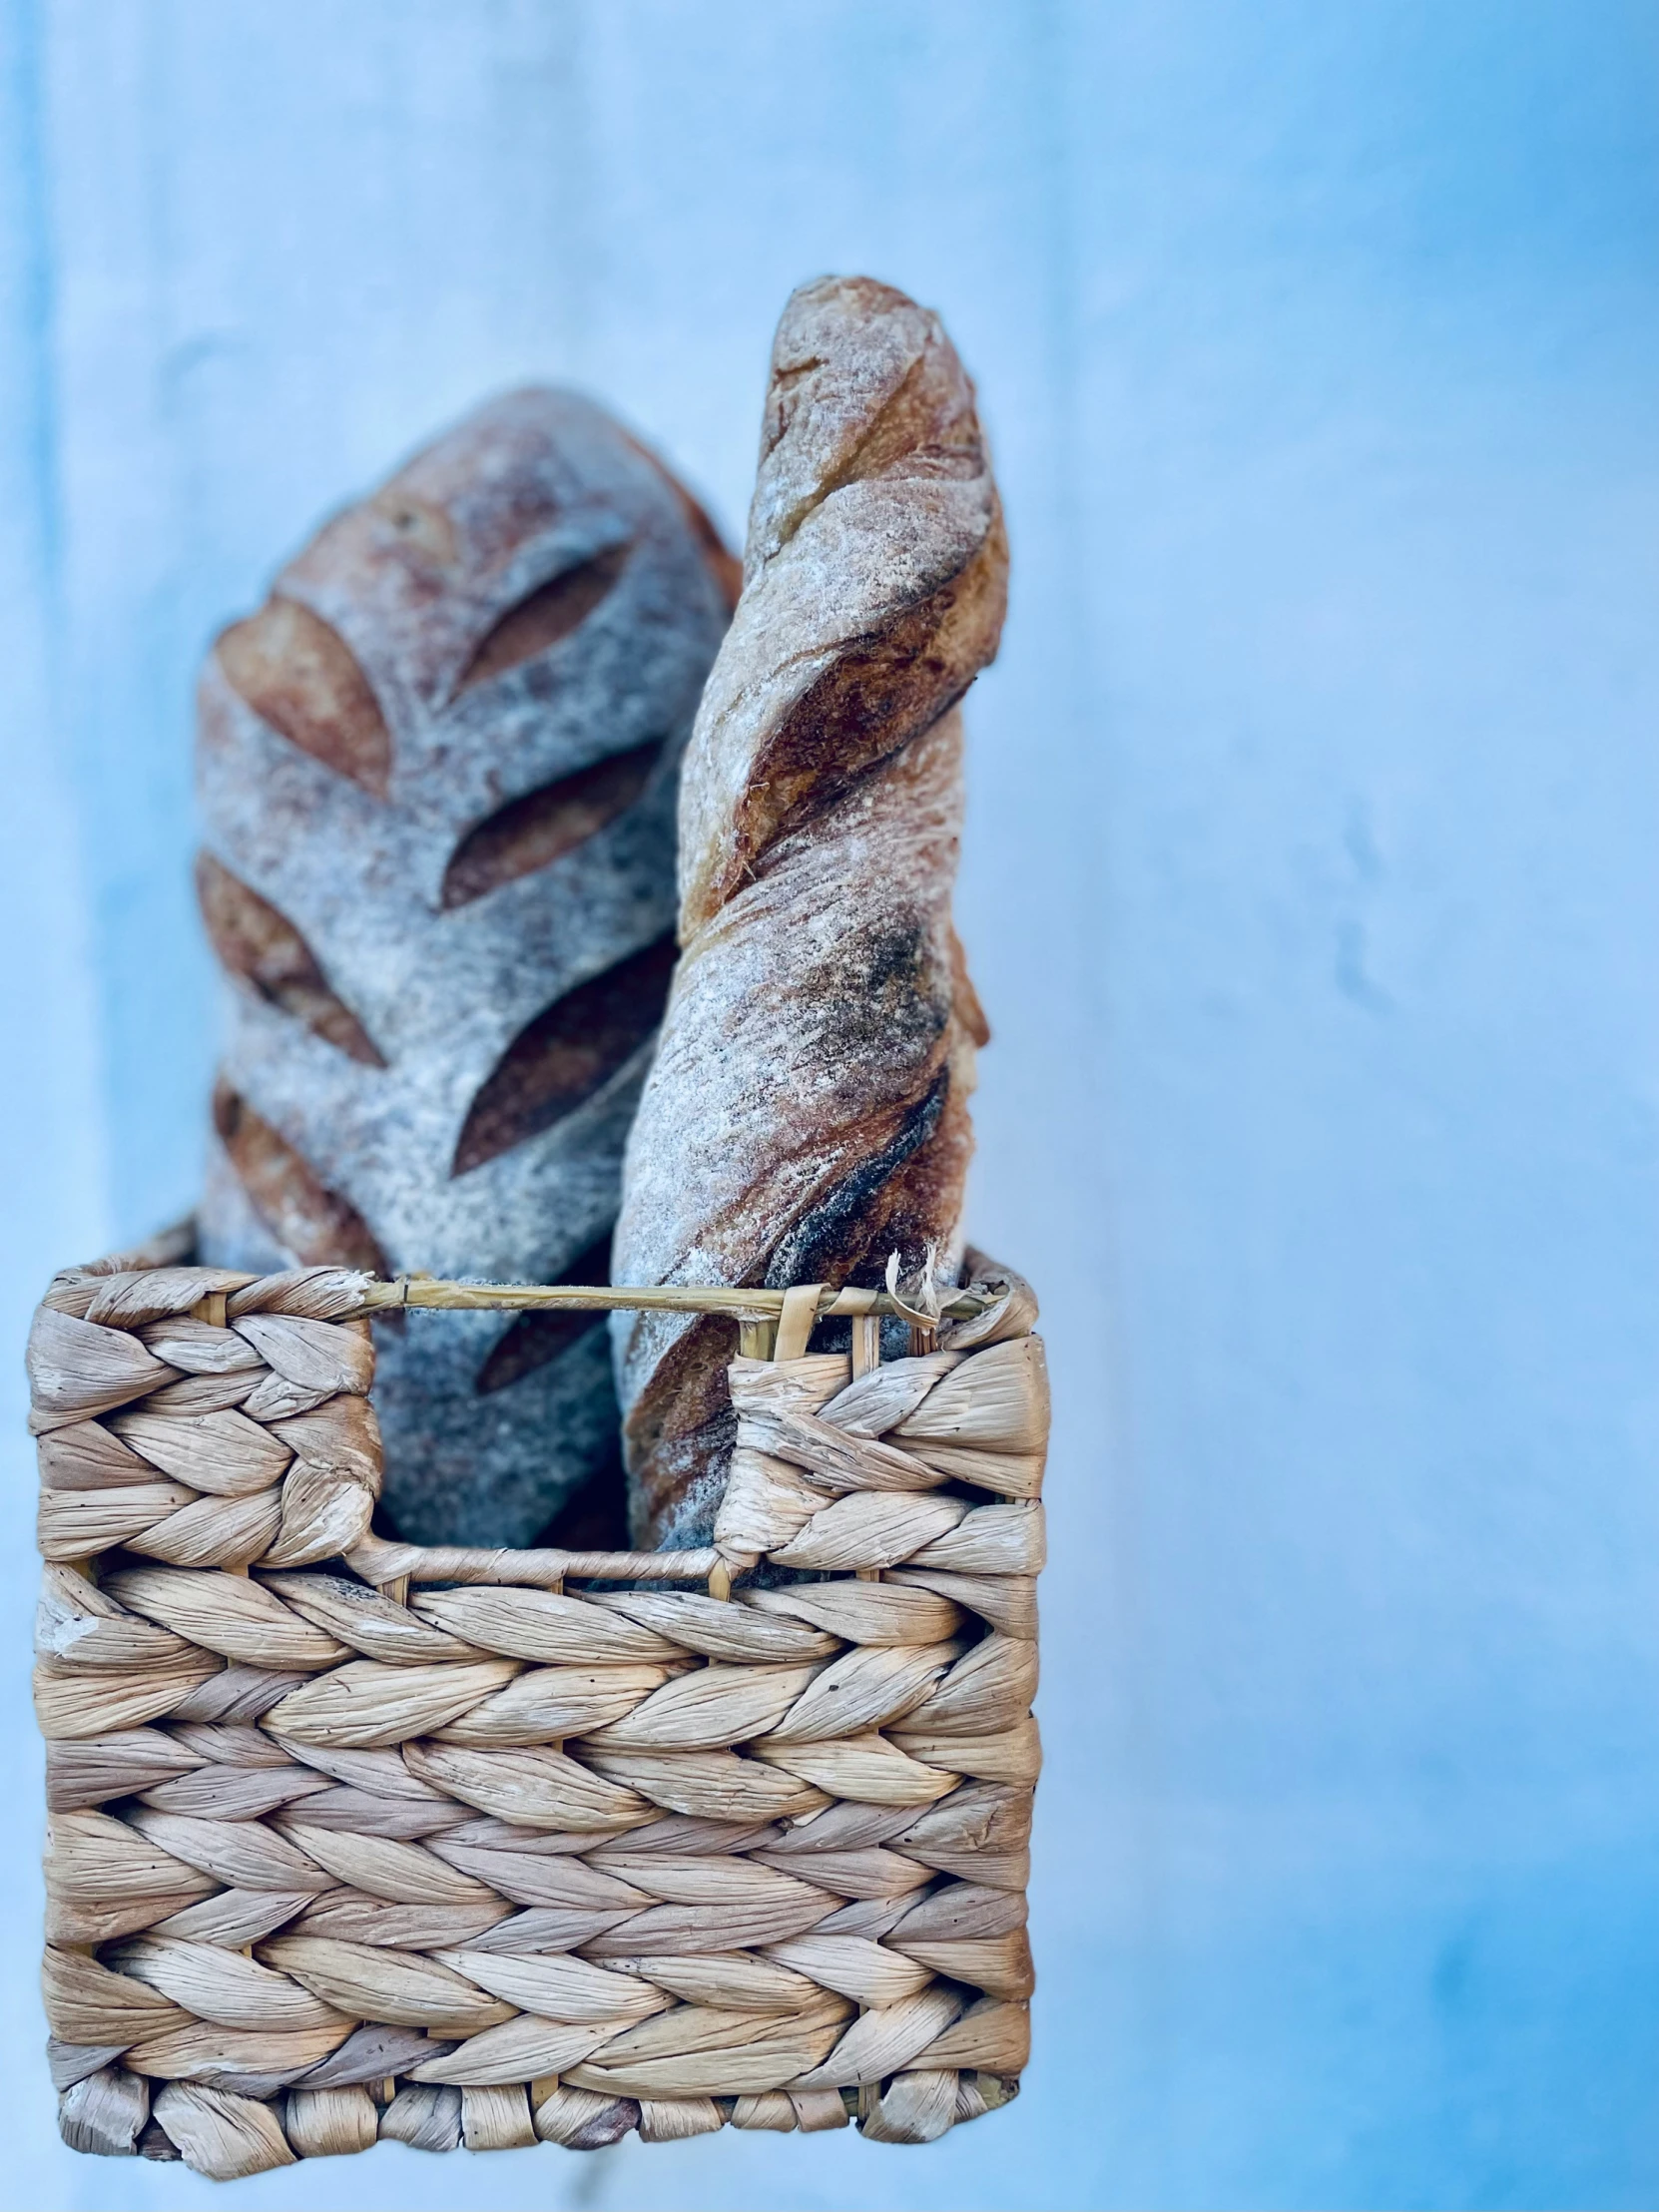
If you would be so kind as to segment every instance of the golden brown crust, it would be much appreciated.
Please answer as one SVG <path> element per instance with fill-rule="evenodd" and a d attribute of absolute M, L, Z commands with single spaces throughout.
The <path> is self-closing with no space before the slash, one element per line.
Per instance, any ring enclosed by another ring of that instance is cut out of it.
<path fill-rule="evenodd" d="M 351 652 L 335 630 L 309 609 L 277 592 L 256 614 L 230 626 L 218 639 L 216 650 L 227 679 L 257 715 L 299 748 L 381 799 L 387 795 L 392 743 L 379 704 Z"/>
<path fill-rule="evenodd" d="M 326 1187 L 308 1162 L 222 1077 L 216 1083 L 212 1104 L 215 1131 L 253 1206 L 284 1248 L 303 1265 L 340 1267 L 382 1275 L 392 1272 L 382 1251 L 360 1214 L 344 1197 Z"/>
<path fill-rule="evenodd" d="M 708 684 L 687 759 L 681 795 L 681 966 L 629 1153 L 617 1247 L 618 1280 L 779 1284 L 880 1280 L 889 1253 L 952 1273 L 971 1134 L 966 1102 L 984 1024 L 949 916 L 960 817 L 960 732 L 952 707 L 996 649 L 1006 600 L 1007 542 L 968 382 L 936 318 L 889 287 L 860 279 L 826 279 L 795 294 L 779 326 L 740 606 Z M 725 1384 L 731 1328 L 629 1316 L 616 1329 L 635 1523 L 641 1541 L 705 1541 L 733 1431 Z"/>
<path fill-rule="evenodd" d="M 334 1046 L 365 1065 L 384 1066 L 384 1060 L 352 1010 L 332 991 L 311 949 L 289 919 L 204 850 L 197 855 L 195 873 L 199 901 L 211 943 L 226 971 L 271 1004 L 291 1015 Z"/>
<path fill-rule="evenodd" d="M 732 842 L 722 873 L 706 890 L 710 913 L 761 866 L 770 847 L 809 823 L 870 766 L 895 752 L 954 703 L 994 653 L 1005 613 L 1007 548 L 998 507 L 991 533 L 965 571 L 886 627 L 849 646 L 830 665 L 776 728 L 756 757 L 748 789 L 737 810 Z"/>

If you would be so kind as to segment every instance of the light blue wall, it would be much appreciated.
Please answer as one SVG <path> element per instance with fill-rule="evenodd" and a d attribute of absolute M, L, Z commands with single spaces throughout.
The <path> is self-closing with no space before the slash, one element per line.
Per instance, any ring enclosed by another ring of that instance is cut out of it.
<path fill-rule="evenodd" d="M 187 899 L 189 687 L 201 646 L 323 512 L 484 391 L 533 375 L 586 383 L 660 440 L 735 529 L 745 508 L 770 326 L 790 286 L 823 269 L 871 270 L 941 307 L 979 380 L 1007 497 L 1017 576 L 1005 656 L 976 696 L 963 925 L 998 1038 L 983 1063 L 976 1227 L 1043 1289 L 1058 1390 L 1035 1938 L 1041 1972 L 1035 2061 L 1020 2105 L 925 2152 L 764 2137 L 445 2164 L 402 2153 L 266 2177 L 240 2201 L 296 2206 L 1651 2206 L 1659 2195 L 1659 1081 L 1654 986 L 1659 779 L 1659 22 L 1625 0 L 5 0 L 0 7 L 0 1063 L 7 1341 L 49 1269 L 178 1211 L 192 1195 L 211 1042 L 210 979 Z M 74 2161 L 55 2144 L 34 1993 L 38 1786 L 23 1686 L 29 1467 L 5 1447 L 7 1872 L 0 2043 L 10 2204 L 156 2208 L 208 2201 L 178 2170 Z"/>

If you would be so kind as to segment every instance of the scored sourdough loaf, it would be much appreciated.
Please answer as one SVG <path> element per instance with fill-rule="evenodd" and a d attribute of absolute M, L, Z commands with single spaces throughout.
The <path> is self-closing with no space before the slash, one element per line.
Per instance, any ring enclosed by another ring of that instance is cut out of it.
<path fill-rule="evenodd" d="M 624 1141 L 664 1003 L 673 956 L 675 787 L 680 753 L 735 596 L 736 567 L 687 493 L 614 422 L 578 396 L 531 388 L 484 405 L 330 523 L 280 574 L 264 608 L 220 637 L 201 679 L 199 773 L 207 839 L 197 878 L 210 937 L 235 988 L 200 1229 L 204 1262 L 260 1271 L 296 1262 L 524 1281 L 605 1281 Z M 386 1446 L 386 1511 L 400 1534 L 421 1542 L 524 1544 L 615 1454 L 616 1407 L 599 1317 L 448 1313 L 377 1322 L 376 1403 Z"/>
<path fill-rule="evenodd" d="M 969 382 L 936 316 L 873 280 L 827 278 L 801 288 L 786 306 L 775 344 L 740 602 L 710 678 L 683 768 L 680 808 L 680 960 L 661 1039 L 628 1148 L 614 1262 L 618 1282 L 747 1285 L 877 1283 L 893 1250 L 910 1276 L 931 1261 L 936 1283 L 956 1281 L 975 1047 L 987 1037 L 950 918 L 962 802 L 959 698 L 996 650 L 1005 606 L 1007 542 Z M 664 1314 L 618 1314 L 613 1324 L 636 1540 L 676 1546 L 708 1542 L 736 1431 L 725 1371 L 733 1350 L 731 1324 Z"/>

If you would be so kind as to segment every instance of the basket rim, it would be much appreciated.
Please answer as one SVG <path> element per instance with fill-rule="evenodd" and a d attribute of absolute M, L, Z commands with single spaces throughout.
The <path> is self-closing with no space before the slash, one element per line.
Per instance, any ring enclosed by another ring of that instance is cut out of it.
<path fill-rule="evenodd" d="M 940 1322 L 974 1322 L 998 1307 L 1023 1284 L 996 1268 L 946 1299 L 923 1291 L 929 1312 L 894 1290 L 810 1284 L 783 1288 L 700 1285 L 600 1286 L 508 1284 L 435 1278 L 419 1271 L 386 1278 L 324 1266 L 289 1270 L 288 1281 L 324 1275 L 351 1283 L 357 1302 L 347 1321 L 403 1311 L 642 1311 L 731 1320 L 740 1326 L 739 1358 L 774 1361 L 804 1350 L 813 1325 L 826 1318 L 846 1318 L 869 1325 L 890 1317 L 910 1325 L 912 1349 L 932 1349 Z M 746 1568 L 717 1547 L 618 1551 L 419 1545 L 370 1530 L 341 1555 L 352 1571 L 377 1589 L 405 1591 L 410 1583 L 514 1584 L 561 1592 L 566 1582 L 703 1583 L 714 1598 L 730 1599 L 734 1577 Z M 212 1280 L 187 1311 L 189 1318 L 223 1326 L 243 1291 L 282 1279 L 250 1271 L 206 1268 L 182 1254 L 194 1240 L 194 1223 L 186 1221 L 139 1251 L 59 1272 L 53 1288 L 77 1277 L 187 1273 Z"/>
<path fill-rule="evenodd" d="M 784 1289 L 693 1285 L 615 1286 L 504 1284 L 435 1278 L 418 1272 L 385 1279 L 364 1278 L 362 1312 L 405 1310 L 482 1311 L 547 1310 L 672 1312 L 761 1322 L 778 1321 L 792 1292 Z M 926 1324 L 940 1319 L 973 1320 L 998 1303 L 998 1295 L 963 1289 L 938 1302 L 937 1314 L 927 1314 L 888 1291 L 819 1285 L 815 1318 L 887 1317 Z M 263 1278 L 249 1273 L 235 1287 L 246 1287 Z"/>

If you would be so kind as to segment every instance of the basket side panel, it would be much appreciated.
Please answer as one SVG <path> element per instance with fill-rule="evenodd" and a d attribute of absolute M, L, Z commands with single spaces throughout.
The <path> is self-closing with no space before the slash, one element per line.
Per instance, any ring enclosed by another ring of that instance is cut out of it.
<path fill-rule="evenodd" d="M 852 1373 L 846 1355 L 736 1362 L 739 1449 L 702 1589 L 666 1586 L 691 1560 L 417 1553 L 371 1533 L 381 1469 L 360 1279 L 313 1269 L 260 1281 L 176 1265 L 60 1277 L 39 1313 L 30 1355 L 45 1564 L 35 1683 L 50 1793 L 46 1993 L 64 2136 L 81 2149 L 176 2157 L 219 2179 L 391 2138 L 437 2148 L 670 2139 L 719 2126 L 812 2130 L 856 2121 L 876 2140 L 925 2142 L 1012 2095 L 1028 2049 L 1027 1845 L 1039 1754 L 1032 1715 L 1047 1400 L 1040 1342 L 1026 1331 Z"/>

